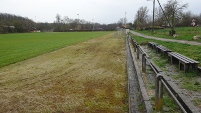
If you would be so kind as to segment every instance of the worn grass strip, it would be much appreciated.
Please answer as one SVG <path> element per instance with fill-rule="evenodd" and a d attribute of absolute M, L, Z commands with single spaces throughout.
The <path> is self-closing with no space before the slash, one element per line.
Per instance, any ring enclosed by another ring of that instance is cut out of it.
<path fill-rule="evenodd" d="M 7 66 L 0 69 L 0 112 L 14 112 L 27 113 L 31 112 L 64 113 L 122 113 L 128 112 L 127 93 L 127 84 L 126 65 L 125 42 L 123 38 L 114 38 L 112 34 L 93 39 L 77 44 L 73 45 L 30 59 Z"/>

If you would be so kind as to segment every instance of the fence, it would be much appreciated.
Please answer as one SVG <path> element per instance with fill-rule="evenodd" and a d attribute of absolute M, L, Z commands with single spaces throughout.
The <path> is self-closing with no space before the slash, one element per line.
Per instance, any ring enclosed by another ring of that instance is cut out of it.
<path fill-rule="evenodd" d="M 142 71 L 138 68 L 137 64 L 133 50 L 132 46 L 129 42 L 128 38 L 126 39 L 127 49 L 127 66 L 128 79 L 129 77 L 128 81 L 129 99 L 129 113 L 134 113 L 143 112 L 152 113 L 153 111 L 153 109 L 150 100 L 146 91 L 146 87 L 143 81 L 143 79 L 140 71 Z"/>
<path fill-rule="evenodd" d="M 148 64 L 152 69 L 156 75 L 155 86 L 156 86 L 155 93 L 155 111 L 158 112 L 163 112 L 163 95 L 164 93 L 163 88 L 166 88 L 168 92 L 180 108 L 184 113 L 195 113 L 199 112 L 197 108 L 187 99 L 185 95 L 183 95 L 180 89 L 172 82 L 170 78 L 165 75 L 160 68 L 159 68 L 155 65 L 147 54 L 143 49 L 132 37 L 133 36 L 127 35 L 127 37 L 129 41 L 132 45 L 134 49 L 134 53 L 135 51 L 137 55 L 137 59 L 140 59 L 141 56 L 142 68 L 142 72 L 146 73 L 146 65 Z"/>

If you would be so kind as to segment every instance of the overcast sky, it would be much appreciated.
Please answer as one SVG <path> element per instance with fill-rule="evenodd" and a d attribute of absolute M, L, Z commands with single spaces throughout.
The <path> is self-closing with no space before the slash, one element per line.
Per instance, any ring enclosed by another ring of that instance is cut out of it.
<path fill-rule="evenodd" d="M 126 17 L 128 21 L 129 22 L 133 22 L 136 12 L 141 6 L 147 6 L 149 10 L 149 13 L 152 14 L 153 1 L 149 0 L 151 1 L 143 0 L 0 0 L 0 12 L 3 13 L 8 13 L 17 15 L 25 17 L 27 17 L 37 22 L 54 22 L 55 20 L 56 14 L 60 14 L 63 19 L 64 16 L 68 16 L 70 18 L 77 19 L 75 18 L 84 19 L 93 22 L 98 22 L 102 24 L 106 24 L 113 23 L 117 22 L 120 18 L 124 18 L 125 16 L 125 11 L 126 13 Z M 188 10 L 192 11 L 192 13 L 196 14 L 200 14 L 201 12 L 201 0 L 178 0 L 180 4 L 183 4 L 188 3 Z M 160 1 L 162 5 L 168 1 L 169 0 L 158 0 Z M 156 1 L 156 7 L 158 7 L 158 3 Z"/>

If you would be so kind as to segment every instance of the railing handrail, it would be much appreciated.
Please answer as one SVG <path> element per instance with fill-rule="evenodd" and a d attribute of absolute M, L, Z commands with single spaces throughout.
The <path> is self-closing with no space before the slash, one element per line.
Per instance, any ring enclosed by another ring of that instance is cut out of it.
<path fill-rule="evenodd" d="M 133 43 L 134 41 L 132 37 L 133 36 L 129 36 L 129 37 L 132 42 L 132 44 L 136 44 L 137 45 L 132 45 L 138 48 L 137 49 L 138 51 L 136 52 L 141 52 L 142 55 L 143 53 L 146 60 L 145 62 L 147 61 L 152 69 L 155 73 L 157 76 L 158 81 L 155 82 L 157 82 L 161 81 L 161 82 L 165 87 L 168 91 L 172 97 L 176 102 L 180 108 L 184 113 L 192 113 L 196 111 L 195 108 L 196 107 L 192 107 L 194 108 L 193 110 L 190 108 L 188 106 L 182 99 L 172 86 L 167 82 L 169 80 L 165 80 L 167 79 L 162 76 L 166 76 L 162 73 L 162 70 L 154 64 L 147 54 L 142 48 L 139 44 L 136 43 L 138 42 Z M 163 108 L 158 108 L 160 109 L 155 109 L 157 110 L 161 110 Z M 157 88 L 159 87 L 157 87 L 156 90 L 158 90 Z M 158 76 L 159 74 L 160 76 Z M 160 77 L 160 79 L 158 78 Z M 160 87 L 162 87 L 161 85 Z M 157 96 L 156 98 L 158 98 Z M 156 107 L 157 108 L 157 104 Z M 161 106 L 160 104 L 159 106 Z"/>
<path fill-rule="evenodd" d="M 163 77 L 162 75 L 161 79 L 159 79 L 166 88 L 167 89 L 169 93 L 175 101 L 177 104 L 178 106 L 179 104 L 180 109 L 185 113 L 192 113 L 192 112 L 184 102 L 178 95 L 174 90 L 167 82 Z"/>

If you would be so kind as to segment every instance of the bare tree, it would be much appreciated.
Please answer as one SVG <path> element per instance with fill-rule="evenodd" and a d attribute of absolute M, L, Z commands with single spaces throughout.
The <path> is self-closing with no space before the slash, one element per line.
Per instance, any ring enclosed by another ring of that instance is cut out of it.
<path fill-rule="evenodd" d="M 167 24 L 163 22 L 165 22 L 165 18 L 163 13 L 161 9 L 160 8 L 156 8 L 155 11 L 155 23 L 156 25 L 160 25 L 160 26 L 164 24 Z"/>
<path fill-rule="evenodd" d="M 68 18 L 70 17 L 66 16 L 63 18 L 63 22 L 66 24 L 68 24 L 70 19 Z"/>
<path fill-rule="evenodd" d="M 192 12 L 190 11 L 183 13 L 181 20 L 181 26 L 188 26 L 188 28 L 191 24 L 191 21 L 193 17 L 194 19 Z"/>
<path fill-rule="evenodd" d="M 148 11 L 147 7 L 140 7 L 137 12 L 137 14 L 136 14 L 134 23 L 137 28 L 142 29 L 142 27 L 144 27 L 147 23 L 148 17 L 148 13 L 149 9 Z"/>
<path fill-rule="evenodd" d="M 61 17 L 58 13 L 56 16 L 56 23 L 61 23 Z"/>
<path fill-rule="evenodd" d="M 169 0 L 164 6 L 164 10 L 165 14 L 168 18 L 169 21 L 171 25 L 169 26 L 172 26 L 172 30 L 170 31 L 170 35 L 176 34 L 175 33 L 174 27 L 176 22 L 176 21 L 182 17 L 182 15 L 183 9 L 187 8 L 188 4 L 187 3 L 182 5 L 181 6 L 177 0 Z"/>
<path fill-rule="evenodd" d="M 119 27 L 123 27 L 124 22 L 124 18 L 120 18 L 118 22 L 117 22 L 119 26 Z"/>

